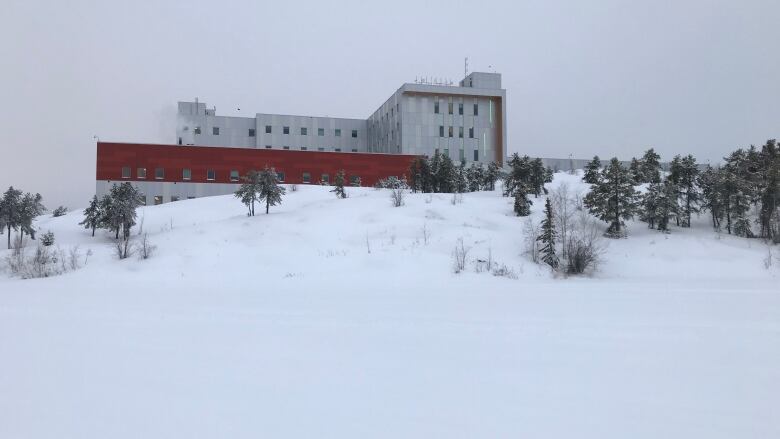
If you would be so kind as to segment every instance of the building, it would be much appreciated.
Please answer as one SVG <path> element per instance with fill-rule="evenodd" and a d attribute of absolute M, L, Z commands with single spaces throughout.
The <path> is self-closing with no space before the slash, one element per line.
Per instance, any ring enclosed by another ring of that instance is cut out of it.
<path fill-rule="evenodd" d="M 501 74 L 474 72 L 465 77 L 457 86 L 422 82 L 405 83 L 367 119 L 357 119 L 266 114 L 259 113 L 254 117 L 217 116 L 216 109 L 209 109 L 203 102 L 179 102 L 175 145 L 161 145 L 103 142 L 97 142 L 96 193 L 102 197 L 116 182 L 131 181 L 144 194 L 147 205 L 190 198 L 233 193 L 248 170 L 274 166 L 283 182 L 301 184 L 329 184 L 338 170 L 344 169 L 351 184 L 372 185 L 379 179 L 404 175 L 414 157 L 422 155 L 432 156 L 437 152 L 448 156 L 455 162 L 496 162 L 502 165 L 506 149 L 506 92 L 501 88 Z"/>

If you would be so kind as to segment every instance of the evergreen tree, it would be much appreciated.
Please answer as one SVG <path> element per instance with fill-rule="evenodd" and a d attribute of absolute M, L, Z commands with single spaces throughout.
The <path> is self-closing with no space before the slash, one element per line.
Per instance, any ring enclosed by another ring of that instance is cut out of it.
<path fill-rule="evenodd" d="M 248 209 L 248 216 L 255 216 L 255 203 L 258 202 L 262 184 L 261 179 L 261 173 L 255 170 L 250 170 L 247 174 L 242 177 L 243 182 L 234 194 L 235 197 L 240 199 L 242 203 L 246 205 Z"/>
<path fill-rule="evenodd" d="M 585 205 L 593 215 L 601 220 L 610 223 L 606 235 L 612 237 L 618 237 L 623 236 L 624 220 L 631 219 L 637 210 L 639 196 L 633 185 L 633 180 L 628 169 L 623 168 L 617 158 L 613 158 L 610 163 L 602 172 L 602 176 L 598 183 L 594 184 L 584 200 Z"/>
<path fill-rule="evenodd" d="M 557 237 L 552 206 L 550 199 L 547 198 L 545 206 L 545 217 L 541 224 L 541 233 L 536 240 L 541 242 L 541 260 L 550 266 L 553 270 L 557 270 L 559 265 L 559 259 L 556 253 L 555 245 L 555 241 Z"/>
<path fill-rule="evenodd" d="M 481 163 L 476 164 L 472 163 L 467 172 L 468 189 L 470 192 L 474 192 L 482 190 L 485 186 L 485 171 Z"/>
<path fill-rule="evenodd" d="M 681 206 L 681 216 L 680 227 L 691 227 L 691 213 L 699 213 L 699 205 L 701 196 L 699 188 L 697 185 L 699 170 L 695 159 L 691 154 L 681 160 L 680 165 L 680 172 L 677 185 L 678 189 L 678 196 Z"/>
<path fill-rule="evenodd" d="M 529 188 L 533 188 L 534 183 L 532 180 L 532 165 L 531 160 L 527 155 L 522 157 L 522 158 L 515 152 L 509 162 L 510 171 L 505 178 L 504 189 L 504 196 L 513 196 L 515 191 L 521 186 L 523 186 L 523 191 L 528 192 Z"/>
<path fill-rule="evenodd" d="M 109 213 L 114 217 L 109 221 L 115 228 L 117 239 L 121 230 L 122 235 L 125 240 L 129 238 L 132 226 L 136 225 L 137 214 L 136 210 L 141 204 L 141 196 L 139 191 L 128 181 L 118 185 L 114 184 L 110 190 L 111 206 Z"/>
<path fill-rule="evenodd" d="M 456 168 L 450 157 L 446 155 L 441 155 L 439 164 L 436 175 L 436 181 L 438 185 L 438 192 L 445 193 L 451 193 L 456 192 L 457 179 L 458 177 Z"/>
<path fill-rule="evenodd" d="M 552 183 L 554 175 L 554 170 L 550 167 L 548 166 L 545 168 L 544 183 Z M 545 193 L 547 193 L 546 190 Z"/>
<path fill-rule="evenodd" d="M 10 187 L 3 195 L 3 197 L 0 201 L 0 223 L 2 223 L 7 232 L 7 246 L 9 250 L 11 247 L 11 232 L 19 229 L 22 219 L 22 191 Z"/>
<path fill-rule="evenodd" d="M 631 161 L 629 167 L 629 172 L 632 179 L 638 184 L 644 183 L 645 179 L 642 173 L 642 167 L 640 161 L 634 157 Z"/>
<path fill-rule="evenodd" d="M 115 235 L 115 239 L 119 239 L 119 231 L 121 226 L 119 223 L 119 215 L 116 213 L 117 205 L 114 201 L 110 193 L 104 195 L 100 201 L 100 211 L 102 215 L 98 226 L 116 234 Z"/>
<path fill-rule="evenodd" d="M 639 161 L 640 165 L 640 173 L 641 179 L 637 182 L 648 183 L 660 183 L 661 177 L 660 155 L 655 152 L 653 148 L 649 148 L 644 154 L 641 160 Z"/>
<path fill-rule="evenodd" d="M 102 216 L 103 218 L 103 213 L 101 210 L 101 205 L 96 195 L 94 195 L 88 207 L 84 211 L 84 220 L 78 224 L 81 225 L 86 229 L 91 229 L 93 238 L 95 233 L 96 228 L 99 227 Z"/>
<path fill-rule="evenodd" d="M 757 178 L 760 182 L 760 207 L 758 222 L 760 226 L 760 236 L 767 239 L 770 239 L 776 242 L 780 242 L 780 150 L 775 139 L 771 139 L 766 142 L 758 156 L 758 162 L 756 167 L 757 173 Z"/>
<path fill-rule="evenodd" d="M 641 197 L 641 206 L 640 219 L 648 223 L 649 228 L 656 228 L 660 231 L 668 231 L 670 218 L 678 216 L 677 189 L 671 182 L 667 181 L 663 183 L 651 183 L 648 188 L 647 192 Z"/>
<path fill-rule="evenodd" d="M 342 169 L 336 173 L 334 180 L 334 188 L 329 192 L 334 192 L 338 198 L 348 198 L 344 188 L 345 178 L 345 171 Z"/>
<path fill-rule="evenodd" d="M 432 192 L 436 193 L 441 192 L 440 188 L 439 177 L 439 170 L 441 166 L 442 160 L 442 156 L 437 149 L 434 154 L 433 158 L 431 160 L 430 164 L 431 182 L 431 186 Z"/>
<path fill-rule="evenodd" d="M 484 186 L 486 190 L 492 191 L 495 190 L 495 185 L 496 181 L 500 178 L 500 169 L 498 165 L 494 162 L 490 162 L 487 167 L 485 174 Z"/>
<path fill-rule="evenodd" d="M 259 174 L 259 186 L 258 197 L 259 201 L 265 201 L 266 207 L 266 214 L 268 214 L 270 206 L 281 204 L 283 195 L 286 193 L 285 188 L 278 184 L 278 175 L 274 168 L 270 168 L 267 166 Z M 343 190 L 343 170 L 339 172 L 342 174 L 342 192 Z"/>
<path fill-rule="evenodd" d="M 711 215 L 713 228 L 720 231 L 720 223 L 724 215 L 724 202 L 722 197 L 723 189 L 722 190 L 724 170 L 718 168 L 714 168 L 707 166 L 706 170 L 699 175 L 698 181 L 698 185 L 701 189 L 702 201 L 701 207 L 709 211 Z"/>
<path fill-rule="evenodd" d="M 459 193 L 463 193 L 469 190 L 467 175 L 467 171 L 465 161 L 462 161 L 458 167 L 456 167 L 454 175 L 454 188 L 455 192 Z"/>
<path fill-rule="evenodd" d="M 517 216 L 526 216 L 530 215 L 530 207 L 533 203 L 528 198 L 524 185 L 522 184 L 514 188 L 514 211 Z"/>
<path fill-rule="evenodd" d="M 21 213 L 19 226 L 22 234 L 28 234 L 34 241 L 35 237 L 35 230 L 32 224 L 36 217 L 44 213 L 46 209 L 42 202 L 42 196 L 39 194 L 26 193 L 22 198 L 21 203 Z"/>
<path fill-rule="evenodd" d="M 48 247 L 53 245 L 55 241 L 55 237 L 53 232 L 49 231 L 46 232 L 48 233 L 43 234 L 41 238 L 41 244 Z"/>
<path fill-rule="evenodd" d="M 536 199 L 542 192 L 546 193 L 546 190 L 544 189 L 544 185 L 547 175 L 546 170 L 541 159 L 542 158 L 535 158 L 530 164 L 530 168 L 531 173 L 530 178 L 530 186 Z"/>
<path fill-rule="evenodd" d="M 597 154 L 586 166 L 583 178 L 584 183 L 594 184 L 597 183 L 600 177 L 601 163 L 600 159 Z"/>

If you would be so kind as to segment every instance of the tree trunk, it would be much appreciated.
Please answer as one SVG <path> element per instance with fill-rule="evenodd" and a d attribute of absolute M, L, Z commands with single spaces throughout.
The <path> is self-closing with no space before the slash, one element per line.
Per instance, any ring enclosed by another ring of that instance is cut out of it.
<path fill-rule="evenodd" d="M 266 214 L 270 213 L 269 212 L 270 201 L 267 198 L 266 205 Z"/>
<path fill-rule="evenodd" d="M 11 249 L 11 228 L 10 221 L 7 225 L 7 231 L 8 249 Z"/>
<path fill-rule="evenodd" d="M 93 224 L 92 231 L 92 237 L 94 237 L 95 233 L 95 227 Z"/>

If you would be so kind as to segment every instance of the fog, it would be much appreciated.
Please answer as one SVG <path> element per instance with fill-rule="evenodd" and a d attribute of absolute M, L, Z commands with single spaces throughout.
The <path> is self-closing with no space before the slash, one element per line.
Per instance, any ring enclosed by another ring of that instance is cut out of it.
<path fill-rule="evenodd" d="M 293 2 L 161 2 L 41 2 L 4 0 L 0 16 L 0 189 L 11 185 L 42 194 L 50 209 L 60 204 L 82 208 L 94 192 L 95 136 L 103 140 L 174 143 L 175 137 L 175 105 L 178 100 L 200 99 L 223 115 L 253 116 L 257 112 L 366 118 L 403 83 L 422 75 L 461 80 L 464 57 L 469 57 L 470 71 L 500 71 L 507 93 L 508 151 L 548 157 L 633 157 L 652 145 L 666 159 L 678 153 L 693 153 L 703 162 L 719 160 L 727 151 L 780 136 L 780 1 L 662 1 L 642 2 L 618 0 L 481 2 Z"/>

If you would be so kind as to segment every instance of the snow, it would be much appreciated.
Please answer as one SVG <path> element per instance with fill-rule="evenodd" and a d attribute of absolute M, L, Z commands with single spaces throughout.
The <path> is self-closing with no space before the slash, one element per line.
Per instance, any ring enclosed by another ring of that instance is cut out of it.
<path fill-rule="evenodd" d="M 592 277 L 559 279 L 522 256 L 522 219 L 512 216 L 512 203 L 497 191 L 467 194 L 454 206 L 448 194 L 409 194 L 404 207 L 391 207 L 389 191 L 349 187 L 349 199 L 339 200 L 323 186 L 301 186 L 268 214 L 247 218 L 245 206 L 231 196 L 196 199 L 140 209 L 144 229 L 158 249 L 151 260 L 116 260 L 109 235 L 99 231 L 95 238 L 78 226 L 80 210 L 59 218 L 41 217 L 37 224 L 42 231 L 53 230 L 58 245 L 93 251 L 85 268 L 52 279 L 22 280 L 0 273 L 0 438 L 259 437 L 355 437 L 736 438 L 780 438 L 780 261 L 765 269 L 767 247 L 759 241 L 714 234 L 704 215 L 689 229 L 674 228 L 668 236 L 630 222 L 628 239 L 610 240 L 602 268 Z M 470 248 L 469 259 L 486 258 L 490 248 L 494 259 L 514 270 L 517 280 L 474 271 L 453 274 L 451 254 L 459 237 Z M 552 186 L 565 182 L 584 192 L 577 177 L 558 173 Z M 534 221 L 541 220 L 543 198 L 532 205 Z M 430 242 L 424 243 L 423 228 L 430 230 Z"/>

